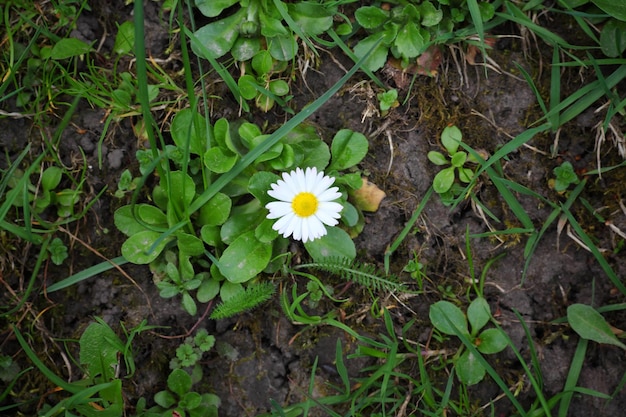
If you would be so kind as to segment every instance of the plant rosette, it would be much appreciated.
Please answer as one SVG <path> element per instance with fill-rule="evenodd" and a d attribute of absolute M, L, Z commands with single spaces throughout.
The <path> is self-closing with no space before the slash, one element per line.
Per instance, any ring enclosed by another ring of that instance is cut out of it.
<path fill-rule="evenodd" d="M 465 315 L 460 308 L 448 301 L 440 301 L 430 306 L 429 317 L 434 327 L 443 334 L 455 336 L 468 339 L 480 354 L 495 354 L 505 349 L 508 344 L 508 338 L 500 328 L 491 328 L 482 330 L 492 317 L 488 303 L 484 298 L 478 297 L 470 303 Z M 471 351 L 462 347 L 458 351 L 453 360 L 457 377 L 463 384 L 472 385 L 478 383 L 485 377 L 486 369 Z"/>
<path fill-rule="evenodd" d="M 140 153 L 140 169 L 146 179 L 155 167 L 163 173 L 150 195 L 151 202 L 126 205 L 115 211 L 115 224 L 128 238 L 122 246 L 122 255 L 134 264 L 149 264 L 161 296 L 167 298 L 181 295 L 183 308 L 192 315 L 197 314 L 197 302 L 204 303 L 219 297 L 224 303 L 231 299 L 245 310 L 256 304 L 245 300 L 247 294 L 266 299 L 274 290 L 259 284 L 257 277 L 278 271 L 285 261 L 290 239 L 301 240 L 311 257 L 316 260 L 331 256 L 355 259 L 356 251 L 350 232 L 363 229 L 364 219 L 361 210 L 348 201 L 348 193 L 361 187 L 362 177 L 354 168 L 368 153 L 368 140 L 364 135 L 344 128 L 336 133 L 329 147 L 310 126 L 300 125 L 259 156 L 239 174 L 234 176 L 193 214 L 188 208 L 197 200 L 205 189 L 225 175 L 248 153 L 261 144 L 269 135 L 263 134 L 258 126 L 246 122 L 230 124 L 226 119 L 218 119 L 206 135 L 202 129 L 208 125 L 202 116 L 187 109 L 178 113 L 172 122 L 171 133 L 174 144 L 161 151 Z"/>

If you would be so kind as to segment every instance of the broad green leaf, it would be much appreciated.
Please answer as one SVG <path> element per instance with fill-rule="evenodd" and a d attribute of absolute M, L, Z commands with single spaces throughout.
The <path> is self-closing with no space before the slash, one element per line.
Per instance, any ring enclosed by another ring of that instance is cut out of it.
<path fill-rule="evenodd" d="M 397 34 L 394 44 L 396 47 L 398 52 L 402 58 L 409 59 L 414 58 L 421 54 L 425 47 L 427 39 L 425 39 L 424 34 L 425 31 L 420 30 L 414 22 L 407 22 Z"/>
<path fill-rule="evenodd" d="M 488 322 L 491 316 L 489 304 L 487 302 L 483 297 L 479 297 L 471 302 L 467 310 L 467 318 L 471 326 L 471 334 L 476 335 L 481 328 L 485 326 Z"/>
<path fill-rule="evenodd" d="M 280 178 L 279 176 L 273 173 L 265 171 L 261 171 L 256 173 L 251 177 L 248 185 L 248 189 L 251 194 L 258 199 L 263 206 L 269 202 L 274 200 L 268 195 L 267 191 L 271 189 L 271 184 L 276 183 Z"/>
<path fill-rule="evenodd" d="M 466 351 L 456 360 L 455 369 L 458 379 L 463 383 L 467 385 L 472 385 L 476 384 L 482 380 L 486 373 L 485 369 L 474 355 L 470 351 Z"/>
<path fill-rule="evenodd" d="M 170 374 L 167 379 L 167 385 L 170 391 L 176 394 L 180 397 L 182 397 L 191 390 L 192 382 L 191 376 L 183 369 L 174 369 Z"/>
<path fill-rule="evenodd" d="M 579 304 L 573 304 L 568 307 L 567 312 L 567 318 L 569 323 L 572 328 L 580 337 L 600 343 L 609 344 L 614 345 L 626 350 L 626 345 L 619 341 L 602 315 L 589 305 Z"/>
<path fill-rule="evenodd" d="M 424 1 L 419 7 L 421 18 L 421 25 L 425 27 L 429 27 L 434 26 L 440 23 L 443 18 L 443 11 L 437 8 L 429 1 Z"/>
<path fill-rule="evenodd" d="M 118 26 L 118 31 L 116 36 L 114 45 L 113 50 L 116 54 L 121 55 L 128 54 L 132 52 L 134 48 L 135 38 L 135 29 L 133 21 L 127 21 Z"/>
<path fill-rule="evenodd" d="M 239 26 L 245 18 L 246 9 L 242 8 L 234 14 L 225 18 L 208 24 L 199 29 L 195 33 L 196 37 L 212 55 L 212 58 L 219 58 L 228 53 L 233 46 L 239 34 Z M 202 51 L 196 50 L 192 43 L 192 48 L 197 56 L 203 56 Z"/>
<path fill-rule="evenodd" d="M 343 170 L 354 166 L 360 162 L 366 155 L 368 151 L 369 142 L 363 134 L 347 129 L 340 129 L 335 135 L 331 144 L 331 152 L 332 158 L 328 170 Z"/>
<path fill-rule="evenodd" d="M 219 294 L 220 288 L 220 282 L 216 280 L 211 277 L 207 277 L 209 278 L 204 279 L 201 284 L 197 291 L 196 296 L 197 300 L 201 303 L 205 303 L 215 298 Z"/>
<path fill-rule="evenodd" d="M 333 14 L 323 6 L 319 4 L 311 2 L 288 3 L 289 14 L 306 35 L 319 35 L 327 31 L 332 26 L 333 20 Z"/>
<path fill-rule="evenodd" d="M 454 182 L 454 167 L 449 167 L 444 169 L 437 173 L 433 180 L 433 187 L 434 191 L 440 194 L 444 193 L 450 190 Z"/>
<path fill-rule="evenodd" d="M 619 0 L 592 0 L 593 3 L 609 15 L 617 19 L 622 21 L 626 21 L 626 2 Z"/>
<path fill-rule="evenodd" d="M 389 19 L 389 12 L 382 9 L 382 8 L 375 6 L 364 6 L 357 9 L 354 16 L 356 20 L 360 25 L 366 29 L 374 29 L 380 26 L 384 23 Z"/>
<path fill-rule="evenodd" d="M 60 167 L 54 166 L 50 166 L 42 172 L 41 181 L 41 185 L 43 190 L 47 191 L 51 191 L 55 189 L 59 184 L 61 180 L 62 176 L 62 171 Z"/>
<path fill-rule="evenodd" d="M 139 204 L 135 206 L 137 218 L 147 225 L 145 225 L 140 223 L 133 215 L 133 205 L 121 206 L 114 214 L 114 222 L 116 226 L 120 231 L 128 236 L 131 236 L 141 231 L 150 230 L 146 227 L 154 226 L 156 228 L 167 228 L 167 219 L 164 213 L 157 207 L 147 204 Z"/>
<path fill-rule="evenodd" d="M 184 213 L 193 200 L 196 193 L 195 184 L 190 175 L 182 171 L 172 171 L 169 175 L 169 182 L 162 179 L 161 184 L 168 196 L 169 200 L 177 209 L 180 213 Z M 166 216 L 170 214 L 168 209 Z"/>
<path fill-rule="evenodd" d="M 177 147 L 182 151 L 186 149 L 188 144 L 190 153 L 197 155 L 202 155 L 208 147 L 207 137 L 207 133 L 203 130 L 206 125 L 204 117 L 198 113 L 188 108 L 178 111 L 171 124 L 171 132 L 172 138 Z"/>
<path fill-rule="evenodd" d="M 129 261 L 136 264 L 148 264 L 158 257 L 163 250 L 170 239 L 163 239 L 150 253 L 149 251 L 157 240 L 161 235 L 161 233 L 149 230 L 145 230 L 134 234 L 127 239 L 123 244 L 121 250 L 123 256 Z"/>
<path fill-rule="evenodd" d="M 318 139 L 319 140 L 305 140 L 293 144 L 292 147 L 294 151 L 294 165 L 302 168 L 311 167 L 316 167 L 319 171 L 323 170 L 328 166 L 330 159 L 330 151 L 326 143 Z"/>
<path fill-rule="evenodd" d="M 252 230 L 241 235 L 226 248 L 219 260 L 218 266 L 221 273 L 225 276 L 227 280 L 233 283 L 243 283 L 257 276 L 268 264 L 270 260 L 272 252 L 272 247 L 266 243 L 260 242 L 255 236 Z"/>
<path fill-rule="evenodd" d="M 260 38 L 246 38 L 239 36 L 231 48 L 231 53 L 234 59 L 241 62 L 250 60 L 253 57 L 261 50 L 261 42 Z"/>
<path fill-rule="evenodd" d="M 260 50 L 252 59 L 251 63 L 252 67 L 256 73 L 256 74 L 260 76 L 268 74 L 272 71 L 273 65 L 273 60 L 271 55 L 270 55 L 269 51 L 265 50 Z"/>
<path fill-rule="evenodd" d="M 297 43 L 294 37 L 290 34 L 286 35 L 279 35 L 271 38 L 267 38 L 268 45 L 271 56 L 275 59 L 279 61 L 291 61 L 295 56 L 298 49 Z"/>
<path fill-rule="evenodd" d="M 427 155 L 428 159 L 433 163 L 440 166 L 442 165 L 446 165 L 450 163 L 446 157 L 440 152 L 436 151 L 429 151 Z"/>
<path fill-rule="evenodd" d="M 212 147 L 205 152 L 203 156 L 203 162 L 206 167 L 213 172 L 219 173 L 223 173 L 227 172 L 234 166 L 238 159 L 238 156 L 232 153 L 228 150 L 220 147 Z"/>
<path fill-rule="evenodd" d="M 275 170 L 282 171 L 286 170 L 295 166 L 295 152 L 292 146 L 288 144 L 284 144 L 282 151 L 278 157 L 273 159 L 269 162 L 271 167 Z"/>
<path fill-rule="evenodd" d="M 287 95 L 289 92 L 289 86 L 287 82 L 279 79 L 279 80 L 271 80 L 268 87 L 270 92 L 271 92 L 277 96 L 281 97 Z"/>
<path fill-rule="evenodd" d="M 371 71 L 376 71 L 382 68 L 387 61 L 388 50 L 388 46 L 382 42 L 379 43 L 381 36 L 380 34 L 373 34 L 360 41 L 354 48 L 354 52 L 357 58 L 361 59 L 369 53 L 369 54 L 365 60 L 363 66 Z"/>
<path fill-rule="evenodd" d="M 222 243 L 220 235 L 220 229 L 218 226 L 214 226 L 204 225 L 201 229 L 201 237 L 204 242 L 213 247 L 220 245 Z"/>
<path fill-rule="evenodd" d="M 115 377 L 115 368 L 118 364 L 118 356 L 120 349 L 123 345 L 119 338 L 109 326 L 98 322 L 93 322 L 87 327 L 81 336 L 79 341 L 80 351 L 80 363 L 86 366 L 88 375 L 92 380 L 99 376 L 101 378 L 100 382 L 107 382 Z"/>
<path fill-rule="evenodd" d="M 210 17 L 214 17 L 218 16 L 226 9 L 239 2 L 239 0 L 195 0 L 195 5 L 204 16 Z"/>
<path fill-rule="evenodd" d="M 462 133 L 458 127 L 452 125 L 447 127 L 442 131 L 441 138 L 441 142 L 451 156 L 457 152 L 459 145 L 462 140 Z"/>
<path fill-rule="evenodd" d="M 429 317 L 434 327 L 444 334 L 453 335 L 464 334 L 469 336 L 466 316 L 463 313 L 459 308 L 450 302 L 446 301 L 440 301 L 430 306 Z"/>
<path fill-rule="evenodd" d="M 256 79 L 250 74 L 244 74 L 238 79 L 237 84 L 239 88 L 242 97 L 247 100 L 251 100 L 255 98 L 259 92 L 256 87 L 257 83 Z"/>
<path fill-rule="evenodd" d="M 53 47 L 51 51 L 50 57 L 55 60 L 60 60 L 82 55 L 89 53 L 92 49 L 91 45 L 88 44 L 78 39 L 74 38 L 64 38 L 57 42 Z"/>
<path fill-rule="evenodd" d="M 203 254 L 205 249 L 204 245 L 201 239 L 196 236 L 186 233 L 178 231 L 176 234 L 177 240 L 177 245 L 181 254 L 184 254 L 188 256 L 198 256 Z"/>
<path fill-rule="evenodd" d="M 270 243 L 275 240 L 278 236 L 278 232 L 272 228 L 276 220 L 274 220 L 265 218 L 255 229 L 255 237 L 260 241 L 264 243 Z"/>
<path fill-rule="evenodd" d="M 218 191 L 199 211 L 199 216 L 197 224 L 215 226 L 223 224 L 229 217 L 232 205 L 232 200 L 226 195 Z"/>
<path fill-rule="evenodd" d="M 314 261 L 319 262 L 328 257 L 341 258 L 345 258 L 349 260 L 354 260 L 356 257 L 356 251 L 354 243 L 347 232 L 337 227 L 327 227 L 327 235 L 321 237 L 312 241 L 308 241 L 304 245 L 308 253 L 310 254 Z"/>
<path fill-rule="evenodd" d="M 196 315 L 197 311 L 197 306 L 194 300 L 191 296 L 187 291 L 186 291 L 182 293 L 182 305 L 185 311 L 189 314 L 193 316 Z"/>
<path fill-rule="evenodd" d="M 269 16 L 264 13 L 260 13 L 259 15 L 261 27 L 261 34 L 266 38 L 272 38 L 276 36 L 285 36 L 289 34 L 289 31 L 287 30 L 279 19 Z"/>
<path fill-rule="evenodd" d="M 456 167 L 462 167 L 465 163 L 467 159 L 467 155 L 466 153 L 462 151 L 458 151 L 451 156 L 451 164 Z"/>
<path fill-rule="evenodd" d="M 611 19 L 603 26 L 600 37 L 600 45 L 603 53 L 610 57 L 619 57 L 626 49 L 626 22 Z"/>
<path fill-rule="evenodd" d="M 485 330 L 479 334 L 476 346 L 481 353 L 490 354 L 498 353 L 506 348 L 508 344 L 508 339 L 501 329 L 493 328 Z"/>
<path fill-rule="evenodd" d="M 222 241 L 227 244 L 230 244 L 239 236 L 244 233 L 255 229 L 261 221 L 265 218 L 267 211 L 262 209 L 260 202 L 255 199 L 246 204 L 234 207 L 230 216 L 226 222 L 222 225 L 220 233 Z"/>
<path fill-rule="evenodd" d="M 241 283 L 235 283 L 228 281 L 224 281 L 220 289 L 220 297 L 224 302 L 239 294 L 245 291 Z"/>

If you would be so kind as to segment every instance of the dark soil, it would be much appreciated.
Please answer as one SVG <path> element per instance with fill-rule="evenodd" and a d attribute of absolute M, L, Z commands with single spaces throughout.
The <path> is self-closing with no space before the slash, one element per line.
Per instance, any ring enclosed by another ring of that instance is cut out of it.
<path fill-rule="evenodd" d="M 467 64 L 460 50 L 446 49 L 437 77 L 418 76 L 411 90 L 383 71 L 384 81 L 410 99 L 384 116 L 377 114 L 376 86 L 360 73 L 309 119 L 328 141 L 342 127 L 364 133 L 370 140 L 370 152 L 360 167 L 387 195 L 377 212 L 367 214 L 365 229 L 355 240 L 360 260 L 382 267 L 385 251 L 400 233 L 432 183 L 437 168 L 427 160 L 427 151 L 439 149 L 438 136 L 446 125 L 455 124 L 463 131 L 466 144 L 492 154 L 541 115 L 534 94 L 519 74 L 515 62 L 536 76 L 540 87 L 548 89 L 548 68 L 540 77 L 537 50 L 525 55 L 518 39 L 498 42 L 490 55 L 494 68 Z M 495 316 L 528 362 L 531 342 L 539 355 L 545 396 L 549 397 L 562 391 L 579 337 L 561 321 L 572 302 L 600 306 L 625 302 L 592 255 L 568 236 L 568 226 L 559 233 L 556 222 L 543 234 L 524 277 L 526 235 L 506 235 L 502 242 L 485 238 L 469 240 L 477 277 L 489 260 L 499 257 L 486 273 L 485 294 Z M 308 388 L 312 363 L 318 358 L 315 388 L 320 395 L 328 391 L 325 382 L 334 381 L 335 342 L 341 338 L 347 353 L 355 349 L 352 338 L 333 328 L 308 328 L 288 322 L 275 299 L 262 308 L 222 322 L 203 319 L 198 325 L 217 337 L 218 347 L 203 360 L 205 377 L 197 391 L 216 393 L 222 400 L 220 416 L 252 416 L 270 410 L 270 399 L 284 405 L 301 400 Z M 135 342 L 137 374 L 124 390 L 130 408 L 141 396 L 149 399 L 164 386 L 175 349 L 200 318 L 185 314 L 178 299 L 160 299 L 147 267 L 123 265 L 126 276 L 114 269 L 67 289 L 44 296 L 33 296 L 23 314 L 32 317 L 43 340 L 32 343 L 56 374 L 76 380 L 81 377 L 56 358 L 67 350 L 63 340 L 76 339 L 96 315 L 119 331 L 120 320 L 130 329 L 146 318 L 151 325 L 164 326 L 138 336 Z M 113 211 L 126 202 L 112 196 L 121 172 L 128 167 L 136 170 L 135 151 L 138 141 L 133 132 L 131 117 L 112 124 L 103 143 L 99 143 L 106 114 L 82 102 L 59 143 L 62 163 L 80 169 L 83 152 L 88 162 L 86 202 L 108 186 L 83 220 L 67 226 L 67 233 L 59 233 L 71 249 L 69 258 L 62 267 L 47 264 L 36 281 L 39 290 L 85 268 L 118 256 L 123 237 L 113 225 Z M 488 233 L 488 225 L 468 199 L 450 211 L 434 196 L 399 249 L 391 257 L 391 271 L 410 281 L 403 268 L 417 253 L 428 277 L 422 294 L 399 302 L 380 294 L 393 316 L 398 336 L 404 323 L 415 319 L 409 338 L 424 344 L 432 339 L 427 307 L 445 294 L 465 301 L 470 273 L 466 250 L 466 233 Z M 567 159 L 581 172 L 597 168 L 594 126 L 605 116 L 589 111 L 562 130 L 555 159 L 551 157 L 555 136 L 538 136 L 507 158 L 502 167 L 505 178 L 525 186 L 552 201 L 563 202 L 565 198 L 547 187 L 553 168 Z M 578 386 L 612 395 L 626 373 L 624 354 L 619 348 L 591 342 Z M 290 103 L 296 112 L 328 89 L 353 64 L 337 51 L 321 52 L 321 64 L 291 86 L 295 97 Z M 589 177 L 583 197 L 622 230 L 626 230 L 626 216 L 617 203 L 626 193 L 623 169 Z M 618 277 L 626 277 L 626 260 L 619 249 L 624 241 L 580 206 L 572 210 L 599 247 L 607 250 L 606 258 Z M 107 27 L 103 53 L 112 47 L 115 22 L 124 22 L 133 6 L 82 13 L 75 36 L 91 41 L 100 38 Z M 0 146 L 12 158 L 31 142 L 33 156 L 41 146 L 40 126 L 33 126 L 28 119 L 0 118 Z M 381 332 L 381 322 L 370 315 L 371 296 L 357 286 L 349 289 L 350 304 L 341 307 L 348 318 L 345 323 L 371 336 Z M 515 355 L 509 349 L 489 359 L 511 387 L 519 383 L 519 401 L 528 409 L 536 398 Z M 31 271 L 38 249 L 27 247 L 11 254 L 3 245 L 2 280 L 17 291 Z M 576 393 L 569 416 L 619 416 L 626 407 L 626 395 L 619 393 L 610 401 Z M 488 221 L 498 230 L 521 226 L 486 176 L 476 188 L 477 198 L 503 222 Z M 157 2 L 147 2 L 146 43 L 153 58 L 163 58 L 171 37 L 159 17 Z M 494 402 L 497 416 L 513 415 L 515 411 L 489 378 L 469 390 L 470 400 L 479 407 Z M 52 404 L 56 397 L 33 370 L 18 391 L 21 400 L 45 398 Z M 207 82 L 217 96 L 211 117 L 237 118 L 238 107 L 221 84 Z M 539 230 L 552 209 L 539 200 L 519 194 L 517 198 Z M 251 122 L 269 121 L 268 130 L 275 129 L 288 117 L 278 109 L 269 114 L 253 113 Z M 622 160 L 609 142 L 600 151 L 602 166 L 614 165 Z M 626 329 L 626 317 L 621 312 L 604 314 L 615 328 Z M 572 92 L 593 74 L 568 74 Z M 351 376 L 357 378 L 365 362 L 347 360 Z M 18 345 L 12 340 L 0 344 L 5 354 L 16 354 Z M 316 309 L 322 315 L 341 306 L 323 303 Z M 237 353 L 227 360 L 216 352 L 231 348 Z M 21 368 L 30 366 L 25 357 L 18 356 Z M 68 343 L 70 353 L 76 355 L 77 344 Z M 521 317 L 533 341 L 526 338 Z M 329 277 L 331 286 L 343 283 Z M 433 344 L 430 348 L 455 348 Z M 438 378 L 445 383 L 445 369 Z"/>

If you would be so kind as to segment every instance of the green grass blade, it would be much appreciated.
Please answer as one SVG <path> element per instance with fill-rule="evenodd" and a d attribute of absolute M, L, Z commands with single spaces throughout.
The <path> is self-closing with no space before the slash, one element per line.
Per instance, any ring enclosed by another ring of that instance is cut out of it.
<path fill-rule="evenodd" d="M 558 417 L 567 417 L 572 398 L 573 398 L 574 391 L 584 363 L 584 358 L 587 350 L 588 340 L 583 338 L 580 338 L 573 357 L 572 360 L 563 390 L 563 395 L 560 402 L 558 412 Z"/>
<path fill-rule="evenodd" d="M 83 270 L 49 286 L 46 290 L 47 293 L 51 293 L 71 286 L 86 280 L 106 271 L 125 264 L 128 262 L 122 255 L 113 259 L 98 264 Z"/>

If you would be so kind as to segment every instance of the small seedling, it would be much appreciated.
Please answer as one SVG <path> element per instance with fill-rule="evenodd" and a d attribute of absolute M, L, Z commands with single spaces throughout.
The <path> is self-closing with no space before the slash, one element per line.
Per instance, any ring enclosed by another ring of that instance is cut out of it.
<path fill-rule="evenodd" d="M 250 62 L 251 70 L 247 70 L 245 74 L 240 77 L 238 81 L 238 86 L 242 97 L 247 100 L 254 100 L 257 107 L 265 113 L 272 109 L 275 103 L 279 103 L 285 110 L 287 100 L 291 99 L 287 95 L 289 92 L 289 85 L 283 79 L 272 79 L 273 75 L 283 72 L 286 68 L 286 62 L 274 60 L 268 51 L 262 50 L 257 53 Z"/>
<path fill-rule="evenodd" d="M 491 318 L 490 307 L 484 298 L 480 297 L 471 302 L 465 315 L 457 306 L 447 301 L 440 301 L 434 304 L 430 308 L 429 316 L 434 327 L 439 331 L 447 335 L 462 336 L 470 340 L 479 352 L 485 354 L 493 354 L 504 350 L 508 344 L 507 336 L 500 329 L 492 328 L 481 331 Z M 471 385 L 478 383 L 485 377 L 486 370 L 476 358 L 472 352 L 462 347 L 453 358 L 457 378 L 464 384 Z M 468 320 L 470 325 L 468 330 Z"/>
<path fill-rule="evenodd" d="M 448 154 L 448 157 L 438 151 L 429 151 L 428 158 L 433 164 L 441 166 L 450 165 L 437 173 L 433 181 L 433 188 L 442 198 L 445 201 L 455 196 L 455 181 L 458 177 L 459 182 L 468 184 L 472 179 L 475 172 L 471 169 L 464 166 L 468 162 L 475 162 L 475 159 L 465 151 L 459 150 L 460 143 L 462 142 L 462 133 L 458 127 L 451 125 L 445 128 L 441 135 L 441 142 Z"/>
<path fill-rule="evenodd" d="M 377 94 L 377 97 L 379 101 L 379 106 L 382 113 L 385 114 L 392 108 L 399 107 L 398 96 L 398 91 L 395 89 L 391 89 L 384 92 Z"/>
<path fill-rule="evenodd" d="M 570 184 L 578 184 L 580 181 L 574 170 L 574 169 L 571 163 L 565 160 L 560 166 L 555 167 L 553 171 L 556 177 L 554 180 L 553 185 L 554 190 L 558 192 L 563 192 L 569 188 Z"/>

